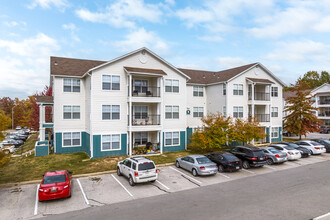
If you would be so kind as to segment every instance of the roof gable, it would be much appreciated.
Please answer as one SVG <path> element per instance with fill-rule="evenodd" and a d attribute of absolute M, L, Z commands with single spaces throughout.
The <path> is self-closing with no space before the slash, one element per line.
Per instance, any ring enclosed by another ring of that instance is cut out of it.
<path fill-rule="evenodd" d="M 312 90 L 311 93 L 315 94 L 323 92 L 330 92 L 330 84 L 326 83 L 324 83 L 324 84 Z"/>

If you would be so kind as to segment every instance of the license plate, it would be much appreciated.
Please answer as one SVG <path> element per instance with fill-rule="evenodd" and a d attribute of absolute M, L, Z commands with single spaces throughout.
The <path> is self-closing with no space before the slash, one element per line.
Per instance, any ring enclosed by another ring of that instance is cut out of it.
<path fill-rule="evenodd" d="M 263 156 L 262 158 L 261 156 L 260 160 L 264 160 Z"/>
<path fill-rule="evenodd" d="M 236 168 L 237 169 L 239 169 L 238 165 Z"/>
<path fill-rule="evenodd" d="M 56 192 L 57 190 L 57 188 L 53 188 L 52 187 L 51 192 Z"/>

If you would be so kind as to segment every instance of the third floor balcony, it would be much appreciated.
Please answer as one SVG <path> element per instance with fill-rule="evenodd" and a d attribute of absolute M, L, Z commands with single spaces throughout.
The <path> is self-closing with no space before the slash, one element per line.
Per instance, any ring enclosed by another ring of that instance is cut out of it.
<path fill-rule="evenodd" d="M 254 100 L 261 101 L 270 101 L 270 93 L 262 92 L 254 92 Z M 252 92 L 249 92 L 248 95 L 248 99 L 251 100 L 252 100 Z"/>

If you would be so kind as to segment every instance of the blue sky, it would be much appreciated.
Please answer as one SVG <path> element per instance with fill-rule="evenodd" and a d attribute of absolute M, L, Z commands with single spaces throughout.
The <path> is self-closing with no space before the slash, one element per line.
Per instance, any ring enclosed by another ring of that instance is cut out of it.
<path fill-rule="evenodd" d="M 4 96 L 25 98 L 49 84 L 49 56 L 56 56 L 100 60 L 109 60 L 144 46 L 150 49 L 177 67 L 211 70 L 217 71 L 250 63 L 260 62 L 287 84 L 293 83 L 298 77 L 311 70 L 322 71 L 330 71 L 330 0 L 222 0 L 214 1 L 192 0 L 188 1 L 168 0 L 157 1 L 141 0 L 106 0 L 102 1 L 54 0 L 32 0 L 18 1 L 2 0 L 0 10 L 0 97 Z"/>

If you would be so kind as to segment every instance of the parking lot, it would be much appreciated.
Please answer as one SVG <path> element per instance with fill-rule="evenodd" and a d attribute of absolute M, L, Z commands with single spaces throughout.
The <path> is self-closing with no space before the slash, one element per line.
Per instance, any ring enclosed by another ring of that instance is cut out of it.
<path fill-rule="evenodd" d="M 4 188 L 0 188 L 0 208 L 1 218 L 6 219 L 31 219 L 54 214 L 65 213 L 70 211 L 79 210 L 92 206 L 99 206 L 147 197 L 160 195 L 211 185 L 257 175 L 284 170 L 330 160 L 330 154 L 324 154 L 316 156 L 312 156 L 308 158 L 303 158 L 296 161 L 290 161 L 279 165 L 265 166 L 261 168 L 252 168 L 247 170 L 243 169 L 237 172 L 229 173 L 218 173 L 214 176 L 195 177 L 190 173 L 174 166 L 159 167 L 159 177 L 157 181 L 153 183 L 138 184 L 131 188 L 126 178 L 115 174 L 108 174 L 104 175 L 79 178 L 74 178 L 72 182 L 72 198 L 43 202 L 38 202 L 37 198 L 38 184 L 24 185 L 18 187 Z"/>

